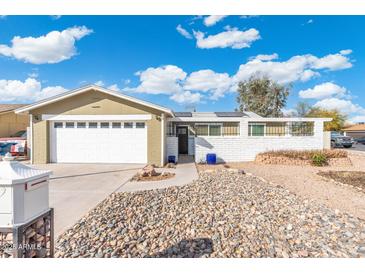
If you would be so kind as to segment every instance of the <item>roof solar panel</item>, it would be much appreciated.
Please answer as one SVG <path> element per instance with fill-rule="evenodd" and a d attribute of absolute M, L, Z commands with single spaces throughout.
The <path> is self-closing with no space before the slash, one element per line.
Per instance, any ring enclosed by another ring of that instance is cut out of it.
<path fill-rule="evenodd" d="M 241 112 L 215 112 L 215 114 L 219 117 L 241 117 L 245 116 L 245 114 Z"/>
<path fill-rule="evenodd" d="M 174 113 L 176 117 L 192 117 L 192 113 L 190 112 L 176 112 Z"/>

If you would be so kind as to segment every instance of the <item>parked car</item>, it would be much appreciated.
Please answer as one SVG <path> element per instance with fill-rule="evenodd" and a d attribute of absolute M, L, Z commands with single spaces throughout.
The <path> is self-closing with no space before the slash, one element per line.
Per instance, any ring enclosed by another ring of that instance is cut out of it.
<path fill-rule="evenodd" d="M 354 142 L 353 138 L 351 137 L 345 136 L 338 132 L 331 132 L 331 147 L 338 147 L 351 148 Z"/>
<path fill-rule="evenodd" d="M 361 138 L 357 138 L 356 137 L 355 142 L 358 143 L 365 145 L 365 137 L 359 137 Z"/>
<path fill-rule="evenodd" d="M 27 133 L 25 130 L 21 130 L 14 134 L 9 137 L 1 137 L 0 140 L 0 156 L 4 156 L 7 152 L 9 152 L 14 156 L 21 156 L 26 155 L 27 151 Z"/>

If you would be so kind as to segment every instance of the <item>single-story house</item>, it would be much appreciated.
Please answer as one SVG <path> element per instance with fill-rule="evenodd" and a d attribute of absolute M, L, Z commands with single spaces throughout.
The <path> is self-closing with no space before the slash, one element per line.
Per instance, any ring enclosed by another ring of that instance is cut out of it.
<path fill-rule="evenodd" d="M 28 115 L 21 114 L 17 114 L 13 111 L 16 109 L 27 105 L 21 104 L 0 104 L 0 138 L 5 137 L 9 137 L 20 131 L 24 130 L 24 132 L 27 128 L 29 124 L 29 119 Z"/>
<path fill-rule="evenodd" d="M 345 136 L 347 136 L 355 138 L 365 138 L 365 123 L 358 123 L 360 124 L 353 125 L 344 129 L 343 130 Z"/>
<path fill-rule="evenodd" d="M 55 96 L 18 109 L 15 113 L 26 113 L 30 115 L 31 157 L 31 163 L 148 163 L 161 166 L 166 163 L 168 156 L 192 155 L 197 163 L 203 161 L 207 153 L 216 153 L 218 161 L 238 161 L 253 160 L 257 153 L 268 150 L 289 149 L 322 149 L 324 145 L 323 134 L 323 122 L 331 119 L 313 118 L 263 118 L 251 112 L 175 112 L 171 109 L 131 97 L 118 92 L 94 85 L 90 85 Z"/>

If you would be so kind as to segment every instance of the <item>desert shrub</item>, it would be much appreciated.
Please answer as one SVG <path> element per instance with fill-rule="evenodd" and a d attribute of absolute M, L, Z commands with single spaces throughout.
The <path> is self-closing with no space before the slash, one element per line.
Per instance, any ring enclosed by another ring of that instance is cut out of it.
<path fill-rule="evenodd" d="M 311 161 L 312 165 L 317 166 L 323 166 L 328 165 L 328 159 L 326 155 L 322 152 L 316 152 L 318 153 L 314 153 L 311 157 Z"/>
<path fill-rule="evenodd" d="M 331 150 L 283 150 L 271 151 L 260 153 L 260 155 L 263 155 L 273 157 L 285 157 L 293 159 L 308 160 L 313 160 L 313 157 L 318 157 L 319 154 L 324 156 L 327 160 L 333 158 L 346 158 L 347 156 L 347 152 L 343 150 L 335 149 Z"/>
<path fill-rule="evenodd" d="M 344 150 L 336 149 L 326 149 L 328 150 L 323 150 L 323 151 L 327 158 L 346 158 L 348 156 L 348 152 Z"/>

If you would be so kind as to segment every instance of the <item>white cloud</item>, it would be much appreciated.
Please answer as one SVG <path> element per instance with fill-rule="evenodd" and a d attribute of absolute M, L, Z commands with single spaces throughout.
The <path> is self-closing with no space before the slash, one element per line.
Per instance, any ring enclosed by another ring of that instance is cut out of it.
<path fill-rule="evenodd" d="M 39 75 L 38 70 L 33 70 L 32 72 L 28 73 L 28 77 L 31 78 L 37 78 Z"/>
<path fill-rule="evenodd" d="M 191 73 L 186 80 L 184 85 L 184 89 L 189 90 L 197 91 L 210 92 L 211 94 L 211 99 L 215 100 L 221 97 L 223 97 L 225 92 L 230 89 L 232 82 L 230 76 L 226 73 L 217 73 L 211 70 L 207 69 L 206 70 L 202 70 Z"/>
<path fill-rule="evenodd" d="M 349 120 L 349 121 L 354 124 L 362 122 L 365 122 L 365 115 L 358 115 L 353 117 Z"/>
<path fill-rule="evenodd" d="M 183 104 L 196 103 L 200 101 L 202 96 L 201 95 L 200 93 L 192 93 L 189 91 L 182 91 L 184 92 L 180 92 L 173 94 L 174 95 L 170 96 L 170 99 L 178 103 Z"/>
<path fill-rule="evenodd" d="M 338 70 L 344 69 L 353 67 L 352 66 L 352 64 L 346 56 L 340 52 L 341 53 L 334 54 L 330 54 L 321 58 L 317 58 L 317 59 L 313 61 L 313 68 L 317 69 L 321 69 Z M 348 54 L 347 51 L 346 49 L 344 53 Z"/>
<path fill-rule="evenodd" d="M 57 20 L 61 18 L 63 16 L 61 15 L 52 15 L 50 16 L 52 20 Z"/>
<path fill-rule="evenodd" d="M 301 98 L 310 99 L 317 99 L 329 97 L 334 96 L 343 96 L 345 95 L 347 91 L 345 87 L 342 87 L 335 84 L 331 82 L 327 82 L 315 86 L 311 88 L 304 90 L 299 91 L 299 95 Z"/>
<path fill-rule="evenodd" d="M 164 66 L 155 68 L 151 67 L 143 71 L 137 73 L 136 75 L 140 77 L 141 84 L 134 90 L 137 92 L 141 92 L 153 94 L 170 94 L 181 91 L 182 88 L 179 82 L 185 79 L 187 75 L 182 69 L 176 66 L 172 65 L 168 65 Z"/>
<path fill-rule="evenodd" d="M 177 31 L 183 36 L 188 39 L 192 39 L 193 37 L 190 33 L 179 24 L 176 28 Z"/>
<path fill-rule="evenodd" d="M 212 48 L 225 48 L 230 47 L 234 49 L 239 49 L 246 48 L 250 47 L 253 42 L 261 38 L 258 30 L 252 28 L 246 31 L 241 31 L 236 28 L 230 28 L 225 31 L 214 35 L 210 35 L 206 37 L 204 33 L 199 31 L 195 32 L 194 30 L 194 35 L 197 41 L 196 45 L 199 48 L 209 49 Z"/>
<path fill-rule="evenodd" d="M 259 17 L 259 15 L 241 15 L 240 18 L 243 19 L 247 19 Z"/>
<path fill-rule="evenodd" d="M 35 101 L 43 99 L 60 94 L 67 91 L 68 90 L 61 86 L 49 86 L 51 87 L 46 87 L 42 89 L 37 93 L 35 97 Z"/>
<path fill-rule="evenodd" d="M 108 89 L 115 91 L 120 91 L 120 89 L 117 84 L 113 84 L 113 85 L 108 86 Z"/>
<path fill-rule="evenodd" d="M 307 81 L 320 74 L 317 70 L 325 69 L 334 70 L 346 69 L 352 67 L 351 61 L 345 56 L 339 53 L 335 54 L 330 54 L 320 58 L 310 54 L 294 56 L 287 60 L 282 62 L 269 60 L 270 61 L 264 61 L 256 58 L 244 64 L 240 65 L 239 69 L 234 77 L 234 81 L 237 82 L 249 79 L 252 75 L 259 74 L 265 75 L 282 84 L 285 84 L 296 81 Z"/>
<path fill-rule="evenodd" d="M 218 22 L 222 20 L 226 17 L 228 16 L 222 15 L 210 15 L 212 16 L 208 16 L 204 18 L 203 22 L 205 26 L 209 27 L 214 25 Z"/>
<path fill-rule="evenodd" d="M 314 64 L 317 60 L 322 59 L 310 54 L 306 55 L 295 56 L 286 61 L 274 61 L 278 54 L 270 55 L 259 55 L 240 66 L 236 74 L 230 75 L 227 73 L 218 73 L 209 69 L 194 71 L 189 74 L 182 69 L 174 65 L 167 65 L 159 67 L 151 67 L 145 70 L 136 73 L 141 83 L 136 88 L 124 88 L 123 91 L 140 92 L 151 94 L 169 94 L 171 99 L 179 102 L 192 100 L 195 101 L 200 100 L 203 96 L 212 100 L 216 100 L 222 97 L 229 92 L 235 91 L 239 82 L 249 79 L 252 75 L 261 74 L 267 76 L 281 84 L 285 84 L 297 81 L 307 81 L 315 77 L 320 75 L 320 69 L 314 68 Z M 328 96 L 335 95 L 334 90 Z M 193 99 L 187 99 L 190 95 L 194 97 Z M 332 67 L 329 63 L 327 68 Z M 309 93 L 309 91 L 302 93 L 304 94 Z M 318 92 L 316 87 L 314 92 Z M 200 94 L 199 98 L 197 94 Z"/>
<path fill-rule="evenodd" d="M 42 88 L 41 82 L 33 78 L 27 78 L 24 82 L 17 80 L 3 80 L 5 79 L 0 80 L 0 102 L 30 102 L 42 99 L 53 96 L 66 91 L 66 89 L 60 86 L 51 86 Z"/>
<path fill-rule="evenodd" d="M 98 81 L 94 83 L 95 85 L 103 87 L 105 84 L 102 80 L 98 80 Z"/>
<path fill-rule="evenodd" d="M 11 42 L 11 46 L 0 44 L 0 55 L 14 58 L 25 62 L 34 64 L 57 63 L 69 59 L 78 53 L 75 44 L 76 41 L 93 32 L 84 26 L 81 27 L 74 27 L 66 29 L 62 31 L 53 31 L 43 36 L 37 37 L 23 37 L 15 36 Z"/>
<path fill-rule="evenodd" d="M 311 69 L 307 69 L 302 72 L 299 80 L 303 82 L 305 82 L 315 77 L 320 76 L 320 73 L 312 70 Z"/>
<path fill-rule="evenodd" d="M 342 99 L 336 98 L 326 98 L 314 104 L 315 107 L 318 107 L 326 109 L 331 110 L 335 109 L 347 114 L 356 113 L 365 113 L 365 109 L 358 105 L 353 103 L 349 100 Z"/>
<path fill-rule="evenodd" d="M 254 59 L 263 61 L 267 61 L 274 60 L 278 58 L 278 54 L 276 53 L 274 53 L 270 55 L 262 54 L 260 54 L 256 56 L 251 57 L 248 59 L 252 60 Z"/>
<path fill-rule="evenodd" d="M 352 53 L 352 50 L 350 49 L 346 49 L 348 50 L 342 50 L 341 49 L 340 54 L 344 55 L 348 55 Z"/>

